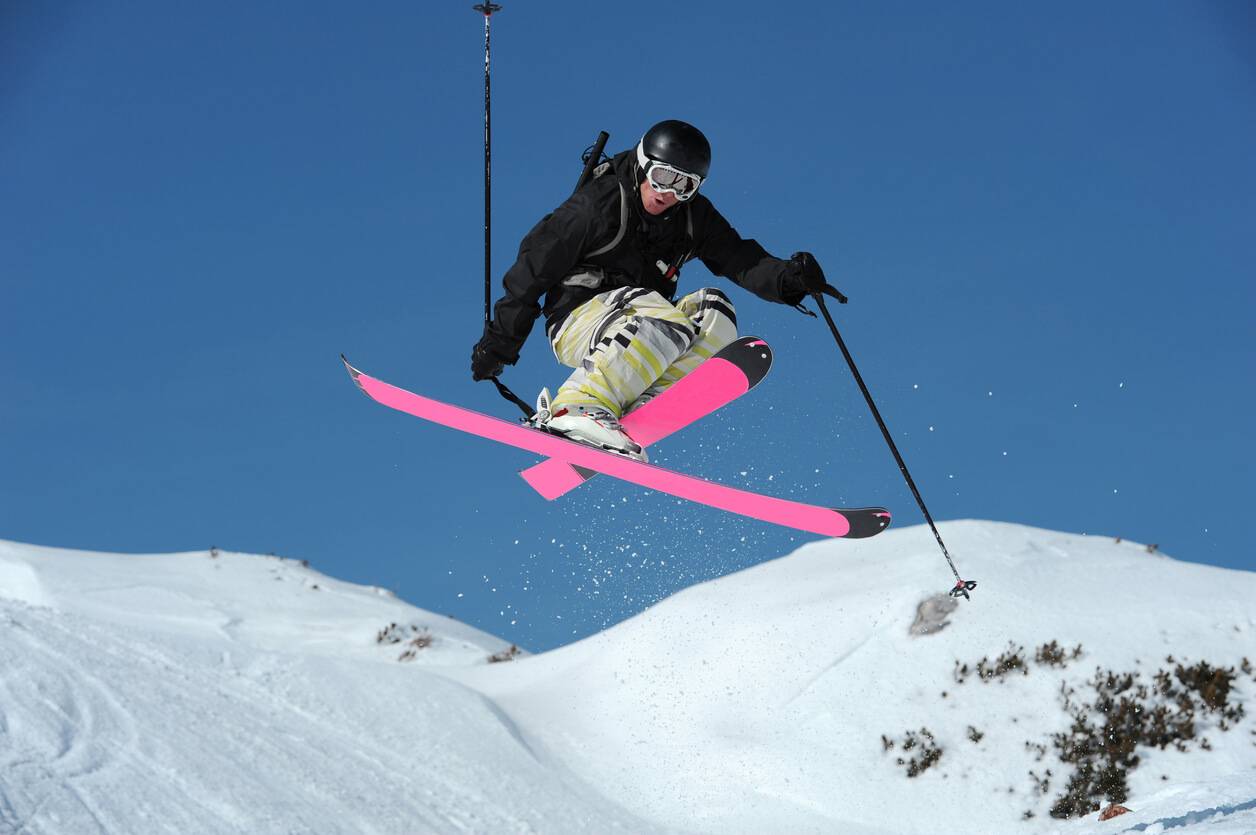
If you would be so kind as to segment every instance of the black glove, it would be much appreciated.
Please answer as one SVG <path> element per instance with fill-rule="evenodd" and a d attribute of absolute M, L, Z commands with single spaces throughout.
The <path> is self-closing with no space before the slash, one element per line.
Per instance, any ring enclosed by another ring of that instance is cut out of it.
<path fill-rule="evenodd" d="M 828 284 L 822 269 L 812 254 L 808 252 L 796 252 L 791 256 L 784 282 L 785 302 L 798 305 L 806 295 L 827 294 L 843 304 L 847 302 L 847 298 L 835 288 Z"/>
<path fill-rule="evenodd" d="M 795 281 L 802 291 L 808 294 L 822 293 L 827 286 L 825 276 L 820 266 L 811 253 L 807 252 L 796 252 L 791 257 L 791 271 L 793 272 Z"/>
<path fill-rule="evenodd" d="M 479 341 L 473 348 L 471 356 L 471 365 L 472 377 L 474 381 L 481 381 L 499 376 L 502 372 L 506 361 L 494 351 L 490 338 L 486 336 Z"/>

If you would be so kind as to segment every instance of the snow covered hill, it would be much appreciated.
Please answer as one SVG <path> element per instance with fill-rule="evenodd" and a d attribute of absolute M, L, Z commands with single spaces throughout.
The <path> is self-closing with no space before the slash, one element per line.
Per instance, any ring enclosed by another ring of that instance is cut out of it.
<path fill-rule="evenodd" d="M 75 552 L 0 542 L 0 832 L 769 832 L 944 833 L 1256 832 L 1256 715 L 1256 637 L 1256 575 L 1178 562 L 1136 544 L 991 522 L 947 522 L 942 531 L 967 574 L 982 583 L 970 603 L 935 599 L 950 578 L 927 528 L 905 528 L 862 542 L 824 541 L 743 572 L 690 588 L 610 630 L 553 652 L 489 664 L 511 654 L 507 642 L 396 600 L 386 591 L 342 583 L 291 560 L 223 553 L 129 556 Z M 1051 818 L 1070 793 L 1084 807 L 1086 750 L 1092 767 L 1128 789 L 1128 814 L 1106 821 Z M 1140 734 L 1166 743 L 1117 750 Z M 1109 695 L 1107 717 L 1092 707 Z"/>
<path fill-rule="evenodd" d="M 225 553 L 125 556 L 64 551 L 0 542 L 0 833 L 83 833 L 541 831 L 562 820 L 577 829 L 639 831 L 650 827 L 560 772 L 538 762 L 509 718 L 483 696 L 430 672 L 442 665 L 474 665 L 507 648 L 504 641 L 398 601 L 385 591 L 337 582 L 290 560 Z M 406 628 L 401 644 L 379 643 L 376 639 L 394 623 Z M 423 634 L 432 639 L 408 664 L 396 660 Z"/>

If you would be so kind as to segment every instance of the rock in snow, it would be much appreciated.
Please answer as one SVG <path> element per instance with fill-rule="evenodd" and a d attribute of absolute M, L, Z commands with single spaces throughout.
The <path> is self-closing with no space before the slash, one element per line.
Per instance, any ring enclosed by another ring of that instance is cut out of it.
<path fill-rule="evenodd" d="M 943 524 L 944 537 L 980 587 L 971 601 L 939 608 L 933 598 L 950 580 L 928 528 L 904 528 L 863 542 L 820 541 L 745 571 L 687 589 L 611 629 L 555 651 L 490 665 L 488 657 L 511 655 L 510 643 L 364 587 L 336 581 L 294 561 L 221 552 L 134 556 L 70 551 L 0 542 L 0 832 L 750 832 L 945 833 L 1256 832 L 1256 716 L 1255 682 L 1256 574 L 1178 562 L 1131 543 L 988 522 L 964 521 Z M 1131 676 L 1124 696 L 1154 688 L 1156 672 L 1202 661 L 1233 675 L 1212 678 L 1208 698 L 1228 699 L 1230 719 L 1199 704 L 1185 750 L 1140 745 L 1126 779 L 1128 813 L 1103 823 L 1097 811 L 1067 820 L 1049 816 L 1074 772 L 1053 741 L 1074 723 L 1067 710 L 1096 701 L 1091 683 L 1098 669 Z"/>

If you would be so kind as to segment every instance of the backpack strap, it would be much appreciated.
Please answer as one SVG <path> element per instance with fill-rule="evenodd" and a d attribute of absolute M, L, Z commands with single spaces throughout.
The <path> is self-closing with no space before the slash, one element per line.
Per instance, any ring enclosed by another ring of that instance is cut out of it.
<path fill-rule="evenodd" d="M 591 252 L 587 253 L 585 257 L 595 257 L 606 253 L 618 246 L 625 236 L 628 223 L 628 215 L 629 207 L 626 191 L 621 181 L 619 182 L 620 200 L 620 220 L 618 232 L 609 243 Z M 598 168 L 609 167 L 610 163 L 604 163 Z M 600 175 L 595 173 L 595 177 Z"/>
<path fill-rule="evenodd" d="M 677 285 L 680 271 L 684 264 L 694 256 L 696 248 L 694 244 L 692 210 L 690 204 L 685 204 L 686 224 L 686 234 L 690 248 L 668 265 L 660 260 L 657 264 L 664 277 L 672 282 L 672 293 L 674 298 L 675 289 Z"/>

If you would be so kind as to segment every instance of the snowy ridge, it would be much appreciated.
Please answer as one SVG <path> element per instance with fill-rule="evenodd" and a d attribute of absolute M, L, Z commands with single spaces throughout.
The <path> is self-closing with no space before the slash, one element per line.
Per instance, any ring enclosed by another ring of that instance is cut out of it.
<path fill-rule="evenodd" d="M 558 650 L 498 665 L 485 662 L 507 642 L 397 600 L 385 591 L 335 581 L 290 560 L 232 554 L 108 555 L 0 543 L 0 832 L 553 832 L 626 831 L 929 833 L 1256 832 L 1256 678 L 1237 671 L 1230 697 L 1250 714 L 1223 731 L 1211 715 L 1196 720 L 1211 750 L 1139 749 L 1141 764 L 1129 772 L 1130 813 L 1110 821 L 1053 819 L 1047 814 L 1069 771 L 1048 745 L 1070 722 L 1059 701 L 1062 684 L 1082 690 L 1097 667 L 1152 676 L 1167 658 L 1235 667 L 1256 656 L 1256 575 L 1179 562 L 1135 544 L 984 521 L 943 524 L 947 544 L 981 588 L 926 635 L 910 634 L 919 605 L 948 587 L 949 574 L 926 527 L 894 530 L 867 542 L 821 541 L 785 557 L 684 591 L 610 630 Z M 1028 656 L 1049 640 L 1084 651 L 1064 668 L 1039 666 L 995 681 L 958 680 L 956 668 L 1022 645 Z M 882 742 L 924 727 L 942 752 L 935 765 L 911 779 Z M 398 664 L 399 644 L 378 644 L 379 630 L 391 623 L 417 626 L 432 640 Z M 1046 792 L 1028 775 L 1054 774 Z"/>
<path fill-rule="evenodd" d="M 170 637 L 220 636 L 256 650 L 287 650 L 340 657 L 359 653 L 374 658 L 373 647 L 363 647 L 357 637 L 385 626 L 389 615 L 438 630 L 442 639 L 419 663 L 469 663 L 501 648 L 505 642 L 451 619 L 423 611 L 395 599 L 389 590 L 346 583 L 321 574 L 296 560 L 222 552 L 218 550 L 162 555 L 118 555 L 27 546 L 0 541 L 0 597 L 139 630 L 141 634 Z"/>

